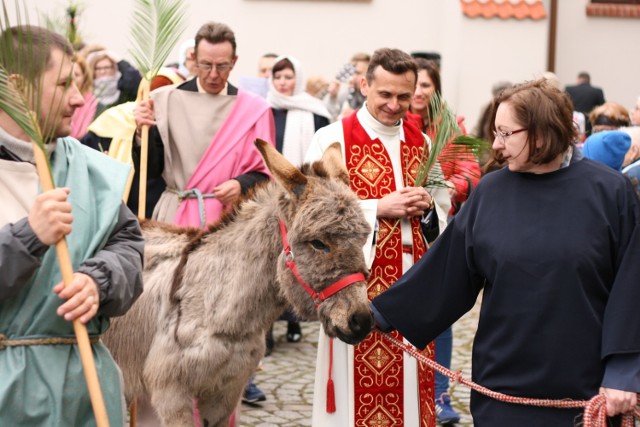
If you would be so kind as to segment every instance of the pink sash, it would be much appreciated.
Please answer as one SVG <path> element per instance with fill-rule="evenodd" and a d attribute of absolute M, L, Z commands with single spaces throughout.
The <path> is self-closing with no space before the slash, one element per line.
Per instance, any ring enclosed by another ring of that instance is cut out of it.
<path fill-rule="evenodd" d="M 259 172 L 270 175 L 259 153 L 254 144 L 255 138 L 261 138 L 274 144 L 275 138 L 275 128 L 271 110 L 264 100 L 246 91 L 238 90 L 237 100 L 230 113 L 216 134 L 214 138 L 187 184 L 185 191 L 197 189 L 203 195 L 210 194 L 216 186 L 228 180 L 249 172 Z M 201 207 L 198 199 L 189 197 L 182 200 L 174 219 L 174 225 L 200 227 Z M 207 197 L 202 200 L 207 223 L 215 222 L 219 219 L 224 206 L 216 199 Z"/>

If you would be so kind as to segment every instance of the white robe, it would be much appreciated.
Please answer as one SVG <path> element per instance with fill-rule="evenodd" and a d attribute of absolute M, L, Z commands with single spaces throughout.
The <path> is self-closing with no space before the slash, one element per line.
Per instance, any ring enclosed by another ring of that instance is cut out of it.
<path fill-rule="evenodd" d="M 336 413 L 326 413 L 326 388 L 328 377 L 329 355 L 329 339 L 321 329 L 320 333 L 316 369 L 312 423 L 312 427 L 346 427 L 355 425 L 354 402 L 354 347 L 334 339 L 333 352 L 333 370 L 332 377 L 335 388 Z M 368 111 L 366 103 L 357 113 L 358 120 L 371 139 L 379 138 L 389 154 L 392 164 L 397 189 L 404 187 L 400 151 L 400 142 L 404 140 L 404 133 L 402 125 L 386 126 L 377 121 Z M 418 381 L 416 360 L 405 354 L 404 361 L 404 402 L 405 426 L 419 426 Z M 338 121 L 318 130 L 314 136 L 306 156 L 305 162 L 318 161 L 326 149 L 334 142 L 340 142 L 344 159 L 344 139 L 342 122 Z M 374 238 L 376 221 L 377 199 L 361 200 L 361 205 L 372 231 L 363 249 L 367 265 L 371 267 L 375 254 Z M 447 213 L 451 205 L 449 193 L 445 187 L 427 189 L 434 198 L 439 221 L 440 233 L 446 226 Z M 406 245 L 412 245 L 412 236 L 409 222 L 405 219 L 401 220 L 402 243 Z M 413 265 L 413 254 L 403 254 L 403 273 Z M 443 175 L 438 164 L 431 173 Z M 445 178 L 441 177 L 438 181 L 442 182 Z"/>

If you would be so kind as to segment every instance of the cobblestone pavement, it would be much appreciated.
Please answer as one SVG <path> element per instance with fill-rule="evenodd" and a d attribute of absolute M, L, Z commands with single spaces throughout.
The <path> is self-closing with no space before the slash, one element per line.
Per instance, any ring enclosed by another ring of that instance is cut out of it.
<path fill-rule="evenodd" d="M 253 405 L 242 404 L 239 427 L 300 427 L 311 426 L 311 411 L 313 396 L 313 388 L 319 324 L 315 322 L 302 322 L 303 340 L 298 343 L 287 343 L 286 338 L 286 322 L 280 321 L 274 325 L 275 349 L 271 355 L 263 359 L 262 370 L 256 375 L 256 384 L 267 396 L 267 401 Z M 471 372 L 471 344 L 476 329 L 479 310 L 479 303 L 453 326 L 454 340 L 451 371 L 461 371 L 465 377 L 470 378 Z M 469 414 L 469 388 L 459 384 L 452 384 L 450 391 L 453 405 L 462 418 L 458 426 L 473 426 L 472 420 Z"/>

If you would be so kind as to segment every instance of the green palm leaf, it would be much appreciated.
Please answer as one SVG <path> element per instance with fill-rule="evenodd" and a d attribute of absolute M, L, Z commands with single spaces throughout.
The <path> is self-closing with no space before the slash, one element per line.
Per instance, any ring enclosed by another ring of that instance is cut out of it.
<path fill-rule="evenodd" d="M 34 69 L 46 67 L 46 58 L 41 54 L 42 50 L 36 47 L 31 39 L 32 35 L 27 25 L 23 25 L 23 13 L 28 23 L 28 16 L 16 2 L 15 12 L 17 24 L 15 33 L 8 31 L 13 26 L 11 21 L 6 3 L 2 0 L 2 16 L 0 20 L 0 33 L 4 34 L 0 48 L 0 109 L 16 122 L 26 135 L 43 150 L 47 139 L 43 133 L 40 124 L 49 120 L 42 121 L 39 115 L 39 109 L 31 109 L 32 105 L 40 105 L 41 95 L 40 85 L 36 78 Z M 20 52 L 13 49 L 14 42 L 26 45 L 26 58 L 22 57 Z"/>
<path fill-rule="evenodd" d="M 139 70 L 147 81 L 151 81 L 157 74 L 181 36 L 185 28 L 184 21 L 184 2 L 180 0 L 136 0 L 131 27 L 131 34 L 133 45 L 130 53 Z"/>
<path fill-rule="evenodd" d="M 10 117 L 24 133 L 42 152 L 46 154 L 45 144 L 52 139 L 55 131 L 55 125 L 60 118 L 62 97 L 59 98 L 59 105 L 53 105 L 53 97 L 48 109 L 41 109 L 44 72 L 48 67 L 49 51 L 48 46 L 38 45 L 33 39 L 33 33 L 28 23 L 28 15 L 16 1 L 15 13 L 16 19 L 16 25 L 12 24 L 5 0 L 2 0 L 2 14 L 0 18 L 0 32 L 3 36 L 0 45 L 0 110 Z M 72 82 L 72 75 L 64 76 L 67 82 L 65 91 Z M 50 173 L 49 157 L 45 155 L 46 162 Z M 47 118 L 42 116 L 42 111 L 49 111 Z M 13 45 L 21 45 L 24 49 L 15 49 Z"/>
<path fill-rule="evenodd" d="M 15 84 L 11 81 L 9 73 L 4 66 L 0 64 L 0 109 L 10 116 L 28 136 L 40 146 L 44 147 L 44 143 L 36 117 L 35 113 L 28 108 L 25 94 L 15 88 Z"/>
<path fill-rule="evenodd" d="M 438 178 L 441 174 L 437 173 L 438 165 L 447 162 L 454 162 L 458 160 L 469 159 L 472 155 L 476 160 L 479 154 L 486 149 L 487 144 L 484 140 L 463 134 L 457 123 L 456 116 L 439 94 L 435 92 L 430 99 L 430 106 L 427 120 L 429 124 L 429 132 L 432 136 L 430 148 L 426 139 L 422 158 L 417 169 L 415 186 L 441 187 L 446 185 L 442 178 Z M 478 172 L 462 170 L 457 170 L 457 173 L 474 175 Z"/>

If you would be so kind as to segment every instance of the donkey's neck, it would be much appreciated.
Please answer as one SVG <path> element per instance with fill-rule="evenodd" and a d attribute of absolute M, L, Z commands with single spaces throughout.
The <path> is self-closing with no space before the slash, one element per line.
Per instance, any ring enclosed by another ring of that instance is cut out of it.
<path fill-rule="evenodd" d="M 212 284 L 200 290 L 201 295 L 193 294 L 193 299 L 202 298 L 205 311 L 224 320 L 228 328 L 234 329 L 234 324 L 240 326 L 246 332 L 267 329 L 286 307 L 286 300 L 279 287 L 277 279 L 277 270 L 278 258 L 283 250 L 278 223 L 281 213 L 278 204 L 280 193 L 274 184 L 270 184 L 241 205 L 231 221 L 227 221 L 213 232 L 204 236 L 202 244 L 191 256 L 194 264 L 211 271 L 207 273 L 201 270 L 199 274 L 222 278 L 223 284 Z"/>

